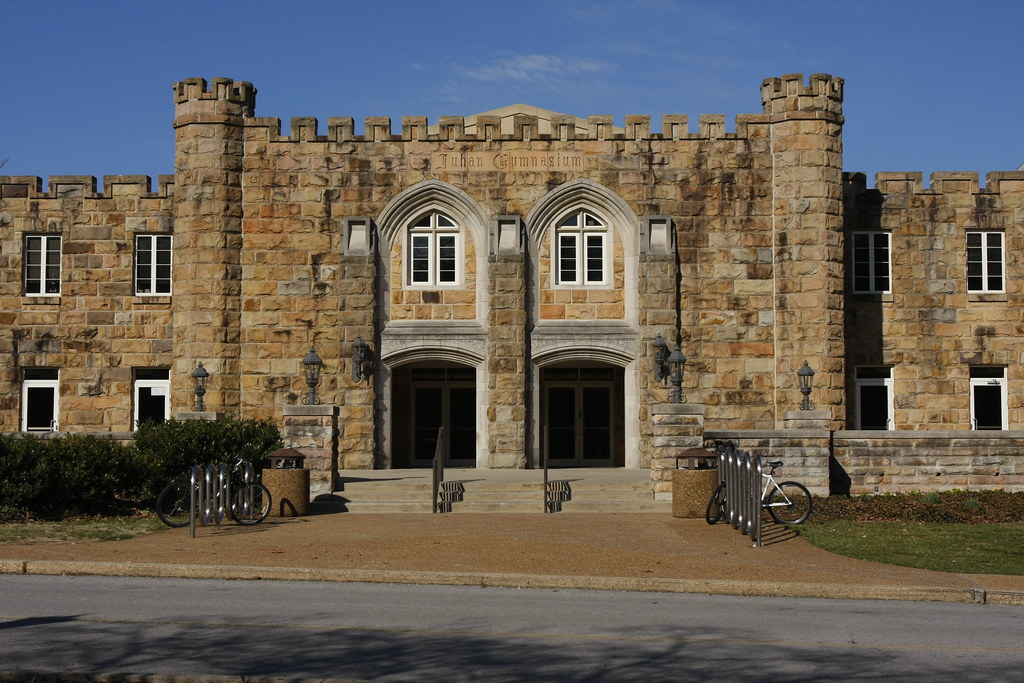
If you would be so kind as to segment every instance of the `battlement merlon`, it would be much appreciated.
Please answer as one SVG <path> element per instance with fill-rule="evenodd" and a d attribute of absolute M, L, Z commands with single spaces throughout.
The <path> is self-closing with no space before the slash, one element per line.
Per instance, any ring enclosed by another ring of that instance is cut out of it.
<path fill-rule="evenodd" d="M 227 78 L 212 78 L 209 83 L 204 78 L 192 78 L 174 83 L 175 126 L 198 121 L 198 117 L 204 118 L 199 122 L 211 122 L 210 116 L 248 118 L 254 116 L 257 90 L 251 83 L 244 81 L 237 81 Z"/>
<path fill-rule="evenodd" d="M 1024 171 L 993 171 L 986 174 L 984 187 L 980 187 L 980 173 L 971 171 L 933 172 L 929 177 L 929 186 L 925 188 L 923 174 L 919 171 L 903 171 L 899 172 L 878 172 L 875 176 L 875 190 L 886 196 L 946 196 L 1003 195 L 1014 198 L 1024 195 Z M 862 194 L 869 191 L 866 174 L 859 172 L 843 172 L 844 193 L 848 195 Z M 1015 203 L 1021 203 L 1021 199 L 1015 199 Z"/>
<path fill-rule="evenodd" d="M 803 74 L 786 74 L 779 78 L 770 78 L 763 81 L 761 89 L 762 99 L 765 114 L 776 115 L 803 113 L 819 118 L 824 116 L 835 117 L 838 122 L 842 124 L 843 79 L 826 74 L 813 74 L 809 77 L 808 84 L 804 85 Z"/>

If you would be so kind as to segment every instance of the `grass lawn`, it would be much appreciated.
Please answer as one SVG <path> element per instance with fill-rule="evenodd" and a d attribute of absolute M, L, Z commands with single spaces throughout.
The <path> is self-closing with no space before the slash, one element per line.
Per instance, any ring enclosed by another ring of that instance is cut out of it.
<path fill-rule="evenodd" d="M 820 548 L 846 556 L 897 565 L 956 573 L 1024 575 L 1024 522 L 979 524 L 827 520 L 815 521 L 813 518 L 796 528 L 802 537 Z"/>
<path fill-rule="evenodd" d="M 54 522 L 37 521 L 0 523 L 0 544 L 59 543 L 78 541 L 107 541 L 122 540 L 154 531 L 166 527 L 155 517 L 111 517 L 105 518 L 70 520 Z"/>

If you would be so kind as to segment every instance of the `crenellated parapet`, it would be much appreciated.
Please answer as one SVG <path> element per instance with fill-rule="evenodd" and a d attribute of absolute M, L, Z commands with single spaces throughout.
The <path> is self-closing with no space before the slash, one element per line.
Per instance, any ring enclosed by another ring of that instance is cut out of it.
<path fill-rule="evenodd" d="M 980 186 L 980 173 L 967 171 L 935 172 L 929 176 L 929 186 L 925 188 L 923 173 L 918 171 L 880 172 L 875 175 L 875 191 L 887 197 L 920 195 L 925 196 L 967 197 L 979 195 L 1003 195 L 1016 197 L 1024 193 L 1024 171 L 999 171 L 987 173 L 984 187 Z M 849 172 L 844 174 L 843 179 L 846 195 L 854 195 L 869 192 L 866 175 L 862 173 Z"/>
<path fill-rule="evenodd" d="M 844 79 L 825 74 L 812 74 L 805 86 L 803 74 L 795 73 L 776 78 L 765 79 L 762 84 L 761 95 L 765 113 L 773 116 L 800 113 L 818 118 L 825 116 L 832 116 L 842 119 L 842 107 Z"/>
<path fill-rule="evenodd" d="M 47 177 L 47 190 L 43 189 L 42 178 L 35 176 L 0 176 L 0 199 L 13 199 L 17 198 L 40 199 L 84 198 L 95 199 L 133 197 L 141 199 L 152 199 L 169 198 L 173 196 L 174 182 L 174 175 L 158 175 L 157 191 L 153 191 L 151 177 L 144 175 L 103 175 L 103 192 L 97 192 L 97 178 L 93 176 L 77 175 L 73 176 L 59 175 Z"/>
<path fill-rule="evenodd" d="M 240 115 L 244 117 L 251 117 L 255 110 L 255 98 L 257 91 L 251 83 L 244 81 L 237 81 L 227 78 L 212 78 L 208 84 L 204 78 L 190 78 L 174 84 L 176 114 L 180 116 L 201 111 L 221 114 Z"/>
<path fill-rule="evenodd" d="M 610 115 L 589 116 L 585 129 L 568 122 L 553 116 L 550 132 L 542 132 L 538 116 L 518 115 L 514 117 L 511 133 L 502 133 L 497 117 L 478 116 L 470 123 L 462 116 L 441 116 L 436 124 L 430 124 L 426 116 L 404 116 L 397 131 L 389 117 L 365 117 L 363 134 L 357 134 L 353 117 L 328 117 L 325 135 L 321 134 L 316 117 L 292 117 L 288 135 L 282 135 L 280 118 L 273 117 L 257 117 L 246 119 L 246 140 L 274 142 L 446 142 L 521 141 L 599 141 L 690 140 L 729 140 L 768 137 L 769 117 L 762 114 L 743 114 L 736 117 L 734 131 L 727 131 L 725 115 L 719 114 L 703 114 L 699 116 L 696 132 L 689 129 L 689 116 L 682 114 L 663 115 L 660 131 L 652 131 L 650 115 L 627 115 L 625 128 L 615 127 Z"/>

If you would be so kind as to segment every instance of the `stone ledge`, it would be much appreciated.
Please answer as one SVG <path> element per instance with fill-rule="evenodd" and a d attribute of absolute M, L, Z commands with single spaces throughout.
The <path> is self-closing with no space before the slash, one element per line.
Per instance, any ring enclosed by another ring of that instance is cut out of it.
<path fill-rule="evenodd" d="M 337 416 L 339 412 L 339 407 L 335 405 L 321 404 L 323 405 L 292 405 L 283 407 L 283 415 L 287 417 L 292 416 Z"/>

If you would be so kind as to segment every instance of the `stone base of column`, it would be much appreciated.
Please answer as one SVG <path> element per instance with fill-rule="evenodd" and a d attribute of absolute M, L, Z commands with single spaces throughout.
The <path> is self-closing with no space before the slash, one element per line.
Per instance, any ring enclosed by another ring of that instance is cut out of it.
<path fill-rule="evenodd" d="M 219 421 L 225 419 L 225 414 L 218 412 L 200 412 L 188 411 L 186 412 L 179 412 L 174 414 L 174 419 L 179 421 L 192 420 Z"/>
<path fill-rule="evenodd" d="M 827 410 L 799 410 L 795 411 L 787 411 L 783 413 L 784 429 L 814 429 L 825 430 L 829 429 L 831 418 L 831 411 Z"/>
<path fill-rule="evenodd" d="M 651 464 L 652 489 L 656 500 L 671 500 L 673 488 L 673 473 L 676 468 L 676 457 L 682 457 L 685 450 L 703 447 L 704 420 L 705 406 L 701 404 L 657 404 L 652 407 L 653 433 L 654 437 Z"/>
<path fill-rule="evenodd" d="M 283 412 L 284 419 L 281 434 L 284 447 L 297 449 L 305 456 L 304 466 L 310 471 L 310 497 L 330 493 L 334 490 L 338 460 L 338 423 L 339 407 L 334 405 L 316 405 L 314 406 L 285 406 Z"/>

